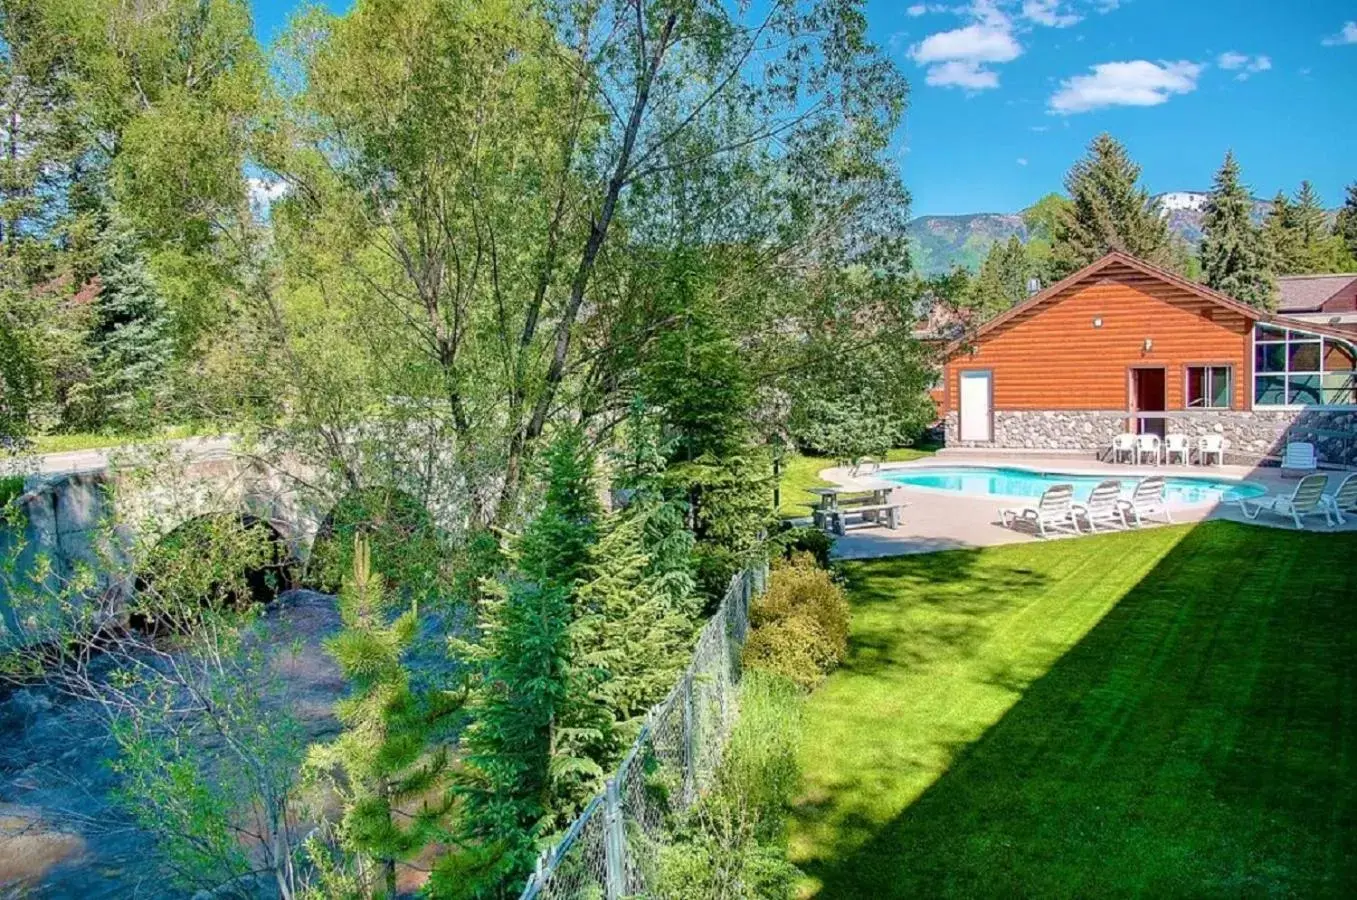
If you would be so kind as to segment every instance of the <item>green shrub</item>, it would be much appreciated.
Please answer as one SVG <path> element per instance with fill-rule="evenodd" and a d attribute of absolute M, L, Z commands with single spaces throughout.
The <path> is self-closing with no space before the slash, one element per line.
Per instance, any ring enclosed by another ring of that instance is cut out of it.
<path fill-rule="evenodd" d="M 750 610 L 751 631 L 742 656 L 744 666 L 778 674 L 810 690 L 843 661 L 847 653 L 850 612 L 846 596 L 826 570 L 816 567 L 808 554 L 798 554 L 788 564 L 773 571 L 767 592 L 753 603 Z"/>
<path fill-rule="evenodd" d="M 774 675 L 757 671 L 748 673 L 741 687 L 739 721 L 730 737 L 714 789 L 676 823 L 672 842 L 662 850 L 658 897 L 667 900 L 773 900 L 793 897 L 800 872 L 787 860 L 787 811 L 802 782 L 797 753 L 802 726 L 802 692 L 794 683 Z"/>
<path fill-rule="evenodd" d="M 796 555 L 802 553 L 810 553 L 821 568 L 828 568 L 830 564 L 830 556 L 834 540 L 820 528 L 803 526 L 801 527 L 788 527 L 773 536 L 770 541 L 777 556 L 785 560 L 790 560 Z"/>

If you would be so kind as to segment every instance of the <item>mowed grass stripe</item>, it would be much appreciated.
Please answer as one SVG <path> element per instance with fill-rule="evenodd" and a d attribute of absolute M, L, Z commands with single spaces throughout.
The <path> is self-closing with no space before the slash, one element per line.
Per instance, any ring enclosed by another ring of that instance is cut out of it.
<path fill-rule="evenodd" d="M 793 852 L 824 896 L 1344 895 L 1352 892 L 1357 853 L 1353 763 L 1357 536 L 1299 535 L 1225 522 L 1092 538 L 859 563 L 849 567 L 855 603 L 854 640 L 849 662 L 811 698 L 805 746 L 807 788 L 793 839 Z"/>

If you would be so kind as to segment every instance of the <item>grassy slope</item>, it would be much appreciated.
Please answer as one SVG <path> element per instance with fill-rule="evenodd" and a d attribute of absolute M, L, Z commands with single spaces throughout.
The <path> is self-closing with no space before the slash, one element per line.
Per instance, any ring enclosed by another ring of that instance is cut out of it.
<path fill-rule="evenodd" d="M 34 452 L 45 454 L 109 448 L 151 441 L 180 439 L 194 436 L 209 435 L 215 433 L 185 425 L 169 427 L 161 432 L 150 434 L 80 433 L 56 434 L 33 436 Z"/>
<path fill-rule="evenodd" d="M 810 698 L 806 727 L 807 793 L 800 806 L 792 854 L 830 897 L 1353 895 L 1357 887 L 1357 536 L 1294 534 L 1221 522 L 1082 539 L 876 561 L 850 566 L 856 615 L 850 661 Z"/>
<path fill-rule="evenodd" d="M 823 457 L 796 454 L 784 462 L 781 477 L 781 505 L 778 512 L 783 518 L 809 516 L 817 498 L 807 492 L 810 488 L 826 486 L 830 484 L 817 476 L 819 472 L 836 464 L 834 460 Z M 934 451 L 927 449 L 897 448 L 889 451 L 884 461 L 891 462 L 911 461 L 929 455 Z"/>

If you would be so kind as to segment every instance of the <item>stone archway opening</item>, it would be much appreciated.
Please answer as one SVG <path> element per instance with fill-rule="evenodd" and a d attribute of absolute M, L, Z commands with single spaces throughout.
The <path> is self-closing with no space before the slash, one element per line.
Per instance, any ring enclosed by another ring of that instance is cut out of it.
<path fill-rule="evenodd" d="M 160 538 L 139 566 L 132 598 L 128 604 L 129 623 L 135 628 L 155 631 L 182 627 L 192 620 L 197 611 L 208 608 L 240 610 L 272 603 L 284 591 L 295 586 L 297 573 L 286 538 L 271 522 L 250 514 L 207 514 L 190 519 Z"/>

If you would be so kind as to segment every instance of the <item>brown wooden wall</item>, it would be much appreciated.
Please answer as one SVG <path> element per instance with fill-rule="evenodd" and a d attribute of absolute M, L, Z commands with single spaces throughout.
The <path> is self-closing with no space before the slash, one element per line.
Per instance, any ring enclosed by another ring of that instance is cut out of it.
<path fill-rule="evenodd" d="M 1166 401 L 1169 410 L 1183 408 L 1187 365 L 1228 364 L 1234 368 L 1232 409 L 1248 409 L 1246 389 L 1251 382 L 1250 321 L 1240 314 L 1126 266 L 1115 265 L 1098 272 L 975 340 L 973 354 L 963 348 L 945 366 L 945 406 L 955 409 L 959 370 L 990 369 L 993 373 L 993 405 L 995 410 L 1116 410 L 1128 408 L 1128 366 L 1166 366 Z M 1143 351 L 1145 338 L 1152 339 L 1152 350 Z M 1102 318 L 1102 327 L 1093 327 L 1094 318 Z"/>
<path fill-rule="evenodd" d="M 1329 313 L 1346 312 L 1357 310 L 1357 278 L 1323 304 L 1321 311 Z"/>

